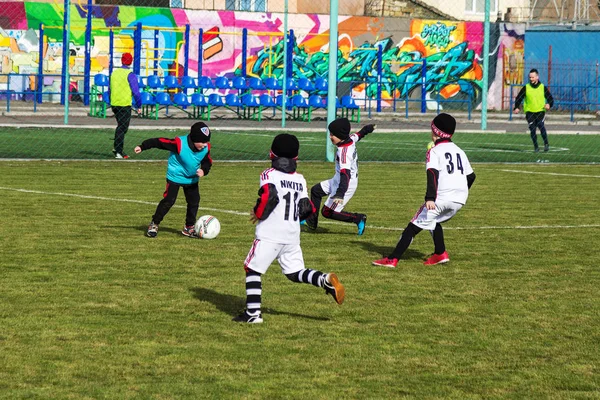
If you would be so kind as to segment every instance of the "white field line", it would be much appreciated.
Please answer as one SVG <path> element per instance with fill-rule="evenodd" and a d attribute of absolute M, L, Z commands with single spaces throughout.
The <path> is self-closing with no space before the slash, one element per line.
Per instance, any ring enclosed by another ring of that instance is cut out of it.
<path fill-rule="evenodd" d="M 573 174 L 547 172 L 531 171 L 516 170 L 508 169 L 501 169 L 498 171 L 507 172 L 517 173 L 530 174 L 535 174 L 546 175 L 557 176 L 574 177 L 595 178 L 600 178 L 600 176 L 596 175 Z"/>
<path fill-rule="evenodd" d="M 0 190 L 11 191 L 17 192 L 53 196 L 60 196 L 96 200 L 139 204 L 156 206 L 157 202 L 153 202 L 138 200 L 113 198 L 107 197 L 57 192 L 46 192 L 44 191 L 5 187 L 0 187 Z M 583 224 L 581 225 L 556 225 L 508 226 L 482 226 L 460 227 L 445 227 L 444 230 L 495 230 L 518 229 L 564 229 L 587 228 L 600 228 L 600 224 Z M 199 210 L 249 217 L 250 213 L 223 209 L 204 207 L 200 207 Z M 402 232 L 404 228 L 367 225 L 369 229 L 395 231 Z M 345 223 L 332 221 L 321 221 L 320 224 L 333 225 L 338 225 L 343 226 L 349 224 Z M 172 207 L 185 208 L 185 205 L 178 205 L 176 204 Z"/>

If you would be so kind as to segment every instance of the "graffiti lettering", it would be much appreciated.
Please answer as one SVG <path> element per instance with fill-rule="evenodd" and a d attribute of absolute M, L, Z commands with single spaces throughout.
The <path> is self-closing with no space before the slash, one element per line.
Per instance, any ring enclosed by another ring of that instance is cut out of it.
<path fill-rule="evenodd" d="M 439 22 L 436 24 L 426 24 L 421 32 L 421 36 L 425 41 L 424 45 L 430 47 L 435 47 L 439 49 L 445 49 L 451 42 L 450 34 L 456 29 L 456 26 L 447 26 Z"/>

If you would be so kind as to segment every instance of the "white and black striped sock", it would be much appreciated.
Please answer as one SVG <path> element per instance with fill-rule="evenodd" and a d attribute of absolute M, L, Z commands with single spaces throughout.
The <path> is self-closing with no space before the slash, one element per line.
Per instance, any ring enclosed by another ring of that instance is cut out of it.
<path fill-rule="evenodd" d="M 246 273 L 246 296 L 247 294 L 246 305 L 247 313 L 250 315 L 255 315 L 260 314 L 261 308 L 262 287 L 261 274 L 252 270 L 248 270 Z"/>
<path fill-rule="evenodd" d="M 308 283 L 313 285 L 317 287 L 323 287 L 325 279 L 326 274 L 322 272 L 317 270 L 308 269 L 304 269 L 299 271 L 297 277 L 298 275 L 298 281 L 302 283 Z"/>

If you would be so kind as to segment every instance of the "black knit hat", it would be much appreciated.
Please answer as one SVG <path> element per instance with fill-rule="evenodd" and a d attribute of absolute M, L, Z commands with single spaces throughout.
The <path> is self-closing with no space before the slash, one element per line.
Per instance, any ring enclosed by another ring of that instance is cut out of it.
<path fill-rule="evenodd" d="M 211 133 L 209 127 L 203 122 L 198 122 L 191 126 L 190 135 L 189 133 L 190 138 L 193 143 L 206 143 L 210 141 Z"/>
<path fill-rule="evenodd" d="M 330 134 L 342 140 L 348 139 L 350 134 L 351 128 L 351 124 L 347 118 L 340 118 L 331 122 L 328 127 Z"/>
<path fill-rule="evenodd" d="M 441 113 L 435 117 L 432 122 L 431 125 L 432 132 L 437 136 L 444 139 L 450 139 L 455 131 L 456 124 L 456 120 L 450 115 L 445 113 Z"/>
<path fill-rule="evenodd" d="M 296 136 L 289 134 L 283 133 L 285 134 L 280 134 L 275 137 L 272 144 L 270 158 L 280 157 L 294 159 L 298 157 L 299 149 L 299 142 Z"/>

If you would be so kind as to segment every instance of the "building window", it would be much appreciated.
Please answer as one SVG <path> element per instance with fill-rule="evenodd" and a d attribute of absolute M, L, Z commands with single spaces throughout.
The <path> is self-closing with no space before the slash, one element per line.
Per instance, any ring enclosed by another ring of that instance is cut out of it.
<path fill-rule="evenodd" d="M 467 13 L 472 13 L 485 14 L 485 0 L 466 0 L 466 9 L 465 9 Z M 495 15 L 497 11 L 497 0 L 490 0 L 490 16 Z"/>
<path fill-rule="evenodd" d="M 226 0 L 226 10 L 241 11 L 249 11 L 262 12 L 266 12 L 266 0 Z"/>

